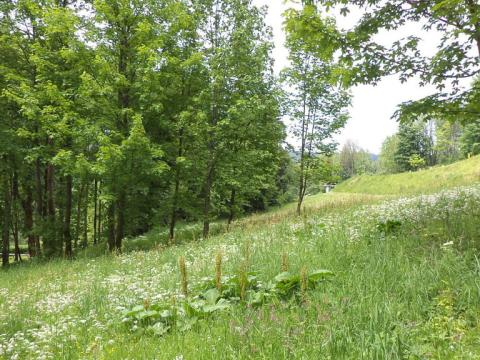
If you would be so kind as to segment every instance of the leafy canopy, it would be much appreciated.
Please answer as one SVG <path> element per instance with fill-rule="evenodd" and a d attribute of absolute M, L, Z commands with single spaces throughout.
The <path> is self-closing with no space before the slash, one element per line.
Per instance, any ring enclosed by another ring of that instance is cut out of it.
<path fill-rule="evenodd" d="M 414 77 L 419 77 L 421 85 L 432 84 L 436 86 L 437 92 L 418 101 L 411 101 L 401 104 L 395 115 L 398 119 L 405 120 L 415 119 L 420 115 L 431 118 L 441 116 L 456 117 L 461 116 L 466 122 L 480 115 L 478 106 L 479 88 L 477 82 L 469 89 L 462 88 L 461 84 L 473 79 L 480 73 L 480 4 L 474 0 L 428 0 L 424 1 L 412 0 L 304 0 L 302 10 L 290 10 L 301 14 L 296 23 L 290 26 L 305 43 L 309 49 L 318 53 L 324 58 L 331 58 L 336 60 L 337 69 L 335 73 L 337 80 L 348 86 L 360 84 L 375 84 L 386 76 L 396 74 L 402 82 Z M 378 34 L 387 32 L 391 33 L 404 27 L 407 23 L 418 23 L 426 33 L 438 32 L 440 36 L 434 55 L 423 51 L 425 40 L 413 33 L 402 38 L 394 39 L 389 45 L 378 41 Z M 345 30 L 336 25 L 331 16 L 337 12 L 352 19 L 361 14 L 353 26 Z"/>

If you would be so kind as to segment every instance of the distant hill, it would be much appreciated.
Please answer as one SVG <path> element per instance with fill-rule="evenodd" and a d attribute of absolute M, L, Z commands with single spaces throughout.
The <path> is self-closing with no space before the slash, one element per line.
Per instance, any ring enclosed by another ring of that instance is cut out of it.
<path fill-rule="evenodd" d="M 380 175 L 361 175 L 350 179 L 338 185 L 335 190 L 337 192 L 360 193 L 371 194 L 394 194 L 405 195 L 423 193 L 432 193 L 441 189 L 449 188 L 457 186 L 467 185 L 480 182 L 480 155 L 469 159 L 457 162 L 449 165 L 437 166 L 416 172 L 409 172 L 396 174 Z"/>

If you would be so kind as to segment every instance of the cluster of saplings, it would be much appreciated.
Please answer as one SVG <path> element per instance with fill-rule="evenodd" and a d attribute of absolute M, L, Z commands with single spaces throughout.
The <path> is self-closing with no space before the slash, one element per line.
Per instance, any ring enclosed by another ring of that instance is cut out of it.
<path fill-rule="evenodd" d="M 270 281 L 264 283 L 260 282 L 255 273 L 247 271 L 248 261 L 244 261 L 235 275 L 226 276 L 222 275 L 222 254 L 218 253 L 215 260 L 215 276 L 204 280 L 195 286 L 193 291 L 189 291 L 188 279 L 185 258 L 180 256 L 179 267 L 181 283 L 181 297 L 172 297 L 170 302 L 152 304 L 149 300 L 145 299 L 143 305 L 138 305 L 124 311 L 123 320 L 128 326 L 130 330 L 139 334 L 149 334 L 161 336 L 173 330 L 182 332 L 189 330 L 200 320 L 205 319 L 216 313 L 230 310 L 234 307 L 259 307 L 267 303 L 282 301 L 288 301 L 296 306 L 307 301 L 307 291 L 314 289 L 319 283 L 334 275 L 330 270 L 317 270 L 309 273 L 304 266 L 298 274 L 288 272 L 288 258 L 286 254 L 282 255 L 281 272 Z"/>
<path fill-rule="evenodd" d="M 123 239 L 146 232 L 154 225 L 168 226 L 170 240 L 174 239 L 178 221 L 203 221 L 203 237 L 209 236 L 210 221 L 222 215 L 232 221 L 239 212 L 259 210 L 278 201 L 282 186 L 282 163 L 288 159 L 282 147 L 286 132 L 280 118 L 279 93 L 272 68 L 270 31 L 264 23 L 265 11 L 244 0 L 176 0 L 154 1 L 21 0 L 0 2 L 0 189 L 1 223 L 4 265 L 9 264 L 9 254 L 14 252 L 16 261 L 21 257 L 24 242 L 30 257 L 72 257 L 76 249 L 99 243 L 108 244 L 109 250 L 121 250 Z"/>

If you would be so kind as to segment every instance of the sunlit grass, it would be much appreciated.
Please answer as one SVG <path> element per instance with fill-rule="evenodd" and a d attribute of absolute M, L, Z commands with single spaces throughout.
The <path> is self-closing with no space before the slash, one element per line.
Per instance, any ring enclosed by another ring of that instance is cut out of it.
<path fill-rule="evenodd" d="M 427 169 L 416 172 L 408 172 L 390 175 L 363 175 L 355 177 L 338 185 L 335 191 L 353 193 L 396 195 L 408 195 L 426 193 L 433 193 L 443 189 L 472 184 L 480 181 L 480 156 L 476 156 L 469 159 L 444 166 L 440 165 Z"/>

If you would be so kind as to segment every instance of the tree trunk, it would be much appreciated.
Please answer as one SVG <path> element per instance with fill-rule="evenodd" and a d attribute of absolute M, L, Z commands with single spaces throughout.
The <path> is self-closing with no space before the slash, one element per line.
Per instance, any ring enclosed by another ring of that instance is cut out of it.
<path fill-rule="evenodd" d="M 48 219 L 48 166 L 46 166 L 44 167 L 43 176 L 43 187 L 44 185 L 43 191 L 45 199 L 45 201 L 43 203 L 43 209 L 42 209 L 44 220 L 47 221 Z"/>
<path fill-rule="evenodd" d="M 118 50 L 118 73 L 124 76 L 130 81 L 129 84 L 122 86 L 118 89 L 117 96 L 118 105 L 120 110 L 118 118 L 118 127 L 123 136 L 128 137 L 129 129 L 129 114 L 126 110 L 130 108 L 131 96 L 131 84 L 135 75 L 134 72 L 129 71 L 129 64 L 131 61 L 129 54 L 132 49 L 132 45 L 130 41 L 130 33 L 131 29 L 128 25 L 122 24 Z M 122 241 L 125 235 L 125 219 L 126 193 L 125 189 L 120 188 L 116 195 L 118 195 L 116 207 L 117 219 L 114 240 L 114 246 L 117 251 L 121 251 Z"/>
<path fill-rule="evenodd" d="M 300 161 L 300 174 L 298 194 L 297 209 L 297 215 L 301 215 L 301 207 L 303 202 L 305 191 L 304 187 L 305 183 L 305 157 L 306 145 L 310 115 L 310 109 L 307 115 L 307 110 L 306 89 L 304 89 L 303 100 L 303 110 L 301 138 Z"/>
<path fill-rule="evenodd" d="M 54 186 L 54 168 L 52 164 L 49 164 L 47 168 L 47 206 L 48 216 L 55 217 L 55 207 Z"/>
<path fill-rule="evenodd" d="M 297 210 L 297 215 L 301 215 L 301 207 L 303 202 L 305 191 L 304 187 L 305 185 L 305 173 L 304 175 L 305 170 L 304 151 L 303 145 L 302 147 L 300 163 L 300 172 L 299 189 L 298 193 Z"/>
<path fill-rule="evenodd" d="M 305 174 L 303 177 L 303 182 L 300 186 L 299 199 L 297 205 L 297 215 L 301 215 L 301 207 L 303 204 L 304 198 L 306 193 L 307 185 L 307 177 Z"/>
<path fill-rule="evenodd" d="M 93 244 L 96 245 L 97 243 L 97 229 L 98 209 L 98 181 L 95 177 L 94 184 L 94 207 L 93 226 Z"/>
<path fill-rule="evenodd" d="M 43 204 L 43 190 L 41 176 L 42 171 L 41 166 L 40 160 L 36 158 L 35 165 L 35 176 L 36 198 L 36 205 L 37 219 L 38 223 L 36 224 L 38 228 L 38 226 L 43 224 L 44 213 L 43 212 L 44 205 Z M 40 234 L 37 229 L 35 232 L 35 242 L 36 252 L 38 256 L 40 253 Z"/>
<path fill-rule="evenodd" d="M 303 201 L 303 199 L 299 197 L 299 198 L 297 202 L 297 211 L 296 209 L 297 215 L 301 215 L 301 208 Z"/>
<path fill-rule="evenodd" d="M 47 200 L 47 211 L 49 231 L 48 232 L 48 239 L 47 246 L 50 253 L 49 255 L 57 255 L 59 252 L 59 248 L 57 242 L 57 236 L 55 206 L 54 182 L 55 170 L 53 164 L 48 164 L 47 167 L 46 178 Z"/>
<path fill-rule="evenodd" d="M 234 210 L 235 204 L 236 189 L 232 189 L 229 204 L 229 211 L 230 209 L 229 215 L 227 228 L 230 229 L 230 226 L 233 221 L 235 213 L 235 208 Z"/>
<path fill-rule="evenodd" d="M 65 256 L 68 258 L 72 258 L 73 253 L 72 250 L 71 224 L 72 202 L 72 194 L 73 180 L 71 175 L 67 175 L 66 180 L 66 184 L 65 191 L 66 189 L 65 198 L 65 215 L 63 227 L 63 236 L 65 244 Z"/>
<path fill-rule="evenodd" d="M 98 205 L 98 229 L 97 234 L 99 241 L 102 239 L 102 211 L 103 209 L 101 200 L 99 198 Z M 99 192 L 100 194 L 101 190 L 99 187 Z"/>
<path fill-rule="evenodd" d="M 126 195 L 124 190 L 120 190 L 119 198 L 117 204 L 117 224 L 115 244 L 115 249 L 120 252 L 122 248 L 122 241 L 125 235 L 125 213 L 126 199 Z"/>
<path fill-rule="evenodd" d="M 14 261 L 16 262 L 21 261 L 21 254 L 19 244 L 19 232 L 18 217 L 19 219 L 18 203 L 20 195 L 19 192 L 18 176 L 15 170 L 12 181 L 12 196 L 13 216 L 12 227 L 14 242 Z"/>
<path fill-rule="evenodd" d="M 59 219 L 58 222 L 57 240 L 58 244 L 58 252 L 57 256 L 63 256 L 65 253 L 64 243 L 63 228 L 64 223 L 65 215 L 64 203 L 57 203 L 56 206 L 58 206 L 56 217 L 57 218 Z M 63 183 L 62 182 L 60 186 L 59 184 L 59 188 L 65 190 L 65 184 Z M 65 199 L 61 199 L 62 201 Z"/>
<path fill-rule="evenodd" d="M 210 161 L 208 167 L 208 171 L 205 185 L 204 194 L 203 220 L 203 237 L 204 239 L 208 238 L 209 234 L 210 226 L 210 220 L 211 198 L 211 191 L 213 179 L 213 163 L 214 162 Z"/>
<path fill-rule="evenodd" d="M 83 213 L 84 217 L 83 222 L 84 226 L 83 229 L 83 233 L 82 248 L 86 248 L 88 244 L 88 219 L 89 191 L 89 185 L 87 181 L 85 189 L 85 196 L 84 211 Z"/>
<path fill-rule="evenodd" d="M 111 252 L 115 251 L 115 206 L 113 200 L 108 206 L 107 212 L 108 230 L 108 241 L 109 249 Z"/>
<path fill-rule="evenodd" d="M 181 171 L 178 163 L 176 163 L 175 180 L 175 185 L 172 204 L 171 215 L 169 229 L 169 240 L 171 243 L 174 239 L 174 234 L 176 222 L 177 209 L 178 203 L 178 198 L 180 182 Z M 181 157 L 183 154 L 183 129 L 181 129 L 179 133 L 179 144 L 178 157 Z"/>
<path fill-rule="evenodd" d="M 25 198 L 22 202 L 22 206 L 24 210 L 24 225 L 27 236 L 28 249 L 29 257 L 32 258 L 36 256 L 38 248 L 36 242 L 36 237 L 33 233 L 33 204 L 32 206 L 33 201 L 32 190 L 30 186 L 27 186 L 25 189 L 26 194 Z"/>
<path fill-rule="evenodd" d="M 3 213 L 2 236 L 2 266 L 5 267 L 9 266 L 9 259 L 10 247 L 9 249 L 10 244 L 9 233 L 11 217 L 11 191 L 9 181 L 7 176 L 5 174 L 5 178 L 3 182 L 4 209 Z"/>
<path fill-rule="evenodd" d="M 175 182 L 175 186 L 172 204 L 171 214 L 169 228 L 169 240 L 170 242 L 174 242 L 174 236 L 176 221 L 177 206 L 178 198 L 179 185 L 180 181 L 178 173 L 178 169 L 177 172 Z"/>
<path fill-rule="evenodd" d="M 204 239 L 208 238 L 210 230 L 210 220 L 211 198 L 211 192 L 213 181 L 215 162 L 215 151 L 216 147 L 215 140 L 215 129 L 218 123 L 220 107 L 219 109 L 221 95 L 219 92 L 218 85 L 215 79 L 212 79 L 212 100 L 210 120 L 210 124 L 211 129 L 208 135 L 208 149 L 209 157 L 204 192 L 203 221 L 203 237 Z M 218 37 L 220 33 L 219 28 L 219 21 L 220 15 L 217 7 L 215 13 L 214 30 L 212 35 L 211 42 L 213 52 L 216 52 L 218 45 Z"/>
<path fill-rule="evenodd" d="M 16 213 L 14 217 L 13 226 L 14 249 L 14 261 L 17 262 L 22 261 L 20 248 L 19 245 L 19 235 L 18 216 L 17 218 L 18 213 L 14 212 Z"/>
<path fill-rule="evenodd" d="M 81 217 L 82 205 L 83 195 L 85 187 L 85 183 L 82 181 L 78 195 L 77 204 L 76 222 L 75 241 L 75 248 L 78 248 L 78 243 L 80 236 Z"/>

